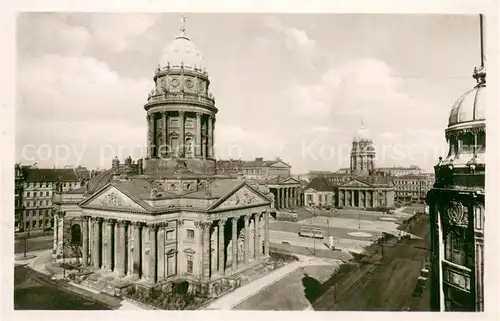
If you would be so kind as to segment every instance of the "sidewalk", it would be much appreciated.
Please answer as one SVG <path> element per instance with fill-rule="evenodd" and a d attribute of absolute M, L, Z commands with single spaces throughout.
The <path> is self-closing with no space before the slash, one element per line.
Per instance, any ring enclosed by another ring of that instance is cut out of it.
<path fill-rule="evenodd" d="M 218 299 L 205 308 L 204 310 L 229 310 L 251 296 L 257 293 L 266 287 L 276 282 L 290 273 L 294 271 L 303 264 L 300 262 L 294 262 L 284 266 L 273 272 L 259 279 L 247 284 L 224 296 Z"/>

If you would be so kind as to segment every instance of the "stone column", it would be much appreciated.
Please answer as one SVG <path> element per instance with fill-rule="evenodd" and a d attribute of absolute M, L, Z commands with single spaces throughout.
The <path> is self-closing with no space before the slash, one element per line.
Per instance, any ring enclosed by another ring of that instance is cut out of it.
<path fill-rule="evenodd" d="M 157 282 L 156 266 L 157 262 L 156 258 L 157 246 L 156 239 L 157 241 L 156 233 L 157 235 L 158 226 L 157 224 L 153 224 L 148 226 L 149 232 L 150 247 L 148 257 L 149 258 L 148 263 L 148 275 L 147 279 L 153 282 Z"/>
<path fill-rule="evenodd" d="M 116 222 L 115 227 L 115 258 L 114 271 L 118 273 L 118 275 L 123 276 L 125 273 L 126 258 L 125 247 L 126 242 L 125 235 L 125 228 L 126 222 L 121 220 Z"/>
<path fill-rule="evenodd" d="M 238 217 L 233 217 L 231 218 L 232 224 L 232 269 L 234 272 L 237 268 L 237 252 L 238 248 L 237 239 L 237 225 Z"/>
<path fill-rule="evenodd" d="M 146 115 L 147 127 L 147 158 L 148 158 L 152 157 L 151 144 L 152 146 L 151 139 L 151 132 L 150 115 L 148 114 Z"/>
<path fill-rule="evenodd" d="M 56 255 L 57 255 L 58 251 L 58 216 L 56 215 L 53 216 L 54 220 L 53 243 L 53 254 Z"/>
<path fill-rule="evenodd" d="M 195 156 L 199 157 L 202 156 L 201 139 L 201 117 L 202 113 L 198 113 L 200 112 L 196 113 L 196 143 L 195 141 L 196 147 L 195 152 Z"/>
<path fill-rule="evenodd" d="M 106 222 L 105 226 L 106 230 L 106 238 L 105 249 L 106 247 L 105 267 L 108 271 L 112 271 L 113 269 L 113 230 L 114 220 L 112 219 L 108 219 L 104 222 Z"/>
<path fill-rule="evenodd" d="M 162 135 L 162 145 L 164 146 L 161 146 L 162 154 L 165 154 L 167 151 L 168 142 L 167 137 L 167 124 L 166 111 L 162 111 L 164 112 L 161 112 L 162 118 L 162 125 L 163 123 L 161 135 Z"/>
<path fill-rule="evenodd" d="M 250 215 L 245 215 L 244 218 L 245 227 L 244 234 L 244 263 L 247 264 L 249 263 L 250 257 L 250 242 L 249 244 L 250 240 Z"/>
<path fill-rule="evenodd" d="M 142 252 L 141 243 L 141 227 L 142 223 L 138 222 L 134 222 L 132 223 L 133 227 L 134 238 L 133 251 L 133 276 L 137 278 L 141 277 L 141 250 Z"/>
<path fill-rule="evenodd" d="M 95 218 L 94 223 L 94 267 L 99 268 L 101 267 L 101 225 L 102 219 L 100 218 Z"/>
<path fill-rule="evenodd" d="M 179 111 L 179 124 L 180 128 L 179 133 L 179 146 L 177 154 L 180 157 L 184 157 L 185 153 L 185 133 L 184 124 L 185 120 L 184 115 L 185 117 L 184 111 Z"/>
<path fill-rule="evenodd" d="M 208 138 L 208 148 L 207 157 L 212 158 L 213 158 L 213 120 L 212 116 L 209 115 L 208 118 L 208 126 L 207 130 Z"/>
<path fill-rule="evenodd" d="M 279 188 L 280 192 L 280 207 L 282 210 L 285 206 L 285 205 L 284 198 L 285 200 L 284 194 L 284 190 L 283 188 Z"/>
<path fill-rule="evenodd" d="M 65 215 L 63 211 L 59 211 L 61 212 L 58 212 L 58 243 L 57 248 L 58 246 L 58 253 L 56 254 L 63 255 L 64 249 L 64 237 L 65 239 L 64 232 L 64 215 Z"/>
<path fill-rule="evenodd" d="M 269 243 L 270 239 L 269 228 L 269 217 L 270 213 L 268 212 L 264 212 L 264 254 L 267 258 L 269 255 Z"/>
<path fill-rule="evenodd" d="M 227 220 L 225 218 L 220 220 L 219 221 L 219 226 L 218 247 L 218 270 L 221 275 L 223 275 L 225 271 L 225 259 L 224 261 L 225 255 L 225 241 L 224 236 L 225 224 Z"/>
<path fill-rule="evenodd" d="M 355 207 L 355 203 L 354 198 L 355 195 L 354 190 L 352 190 L 350 191 L 351 195 L 351 207 Z"/>
<path fill-rule="evenodd" d="M 211 223 L 209 222 L 202 222 L 203 240 L 203 249 L 202 256 L 203 254 L 202 263 L 202 278 L 204 281 L 208 281 L 210 277 L 210 229 Z"/>
<path fill-rule="evenodd" d="M 260 218 L 261 214 L 257 212 L 254 216 L 255 227 L 254 232 L 254 244 L 255 260 L 259 259 L 260 256 L 262 251 L 262 248 L 260 240 Z"/>
<path fill-rule="evenodd" d="M 83 232 L 82 230 L 83 237 L 82 254 L 82 263 L 84 267 L 88 267 L 88 241 L 89 243 L 88 232 L 89 228 L 88 225 L 88 216 L 83 216 L 82 219 Z"/>
<path fill-rule="evenodd" d="M 166 238 L 165 231 L 165 227 L 166 227 L 168 223 L 162 223 L 160 224 L 159 224 L 157 233 L 156 237 L 157 247 L 157 266 L 158 264 L 157 273 L 157 280 L 159 281 L 165 279 L 166 272 L 165 269 L 165 236 Z"/>

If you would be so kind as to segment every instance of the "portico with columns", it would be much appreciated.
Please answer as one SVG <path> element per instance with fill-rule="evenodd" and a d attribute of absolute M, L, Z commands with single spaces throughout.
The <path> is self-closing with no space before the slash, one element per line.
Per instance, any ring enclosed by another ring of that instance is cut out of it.
<path fill-rule="evenodd" d="M 202 286 L 214 281 L 240 272 L 269 257 L 269 231 L 270 199 L 265 195 L 245 182 L 231 180 L 232 184 L 228 184 L 226 194 L 211 195 L 212 202 L 202 200 L 196 201 L 190 206 L 168 207 L 169 200 L 159 198 L 155 200 L 132 196 L 130 186 L 113 181 L 92 197 L 82 202 L 79 206 L 83 209 L 82 224 L 82 265 L 91 269 L 111 273 L 116 277 L 135 282 L 153 285 L 169 282 L 175 279 L 182 278 Z M 199 193 L 205 198 L 207 193 Z"/>
<path fill-rule="evenodd" d="M 362 178 L 357 178 L 339 186 L 337 189 L 338 207 L 353 208 L 363 208 L 367 209 L 374 208 L 390 208 L 394 207 L 394 198 L 395 188 L 390 182 L 379 184 L 371 184 L 361 181 Z M 372 180 L 376 178 L 372 176 Z"/>
<path fill-rule="evenodd" d="M 298 180 L 292 177 L 288 177 L 284 178 L 278 176 L 266 182 L 270 191 L 274 197 L 274 206 L 276 210 L 282 210 L 293 209 L 304 205 L 304 199 L 303 190 L 302 186 Z"/>

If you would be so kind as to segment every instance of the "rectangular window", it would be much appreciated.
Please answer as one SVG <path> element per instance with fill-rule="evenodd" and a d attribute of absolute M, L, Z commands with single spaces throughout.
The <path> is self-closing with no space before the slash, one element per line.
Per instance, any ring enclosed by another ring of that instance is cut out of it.
<path fill-rule="evenodd" d="M 466 263 L 465 247 L 466 243 L 460 238 L 450 233 L 446 238 L 445 251 L 445 259 L 453 263 L 464 266 Z"/>
<path fill-rule="evenodd" d="M 172 276 L 176 274 L 176 255 L 174 254 L 170 254 L 172 255 L 168 255 L 167 260 L 167 275 L 168 277 Z M 191 269 L 192 271 L 192 259 L 191 261 Z M 193 272 L 189 272 L 191 273 Z"/>
<path fill-rule="evenodd" d="M 30 192 L 27 192 L 26 196 L 29 197 L 30 197 Z"/>
<path fill-rule="evenodd" d="M 187 230 L 187 235 L 188 239 L 194 239 L 194 230 L 190 229 Z"/>
<path fill-rule="evenodd" d="M 30 223 L 32 223 L 32 228 L 36 228 L 36 221 L 34 220 Z"/>
<path fill-rule="evenodd" d="M 166 231 L 166 239 L 167 241 L 174 240 L 175 238 L 175 231 L 173 230 L 169 230 L 171 231 Z"/>
<path fill-rule="evenodd" d="M 482 208 L 480 207 L 476 207 L 475 210 L 475 216 L 474 214 L 475 222 L 475 229 L 479 229 L 479 230 L 483 229 L 482 214 Z"/>
<path fill-rule="evenodd" d="M 193 256 L 191 255 L 187 255 L 187 272 L 189 273 L 193 273 Z"/>

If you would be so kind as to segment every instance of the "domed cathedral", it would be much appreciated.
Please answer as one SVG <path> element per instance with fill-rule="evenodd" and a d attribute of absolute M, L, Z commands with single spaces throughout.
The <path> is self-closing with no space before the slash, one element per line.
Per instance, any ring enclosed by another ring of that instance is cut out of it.
<path fill-rule="evenodd" d="M 372 139 L 369 138 L 368 132 L 365 128 L 362 121 L 360 129 L 357 132 L 353 140 L 352 145 L 350 160 L 350 170 L 353 175 L 362 176 L 366 176 L 370 174 L 374 171 L 375 167 L 375 148 Z"/>
<path fill-rule="evenodd" d="M 375 162 L 376 150 L 368 131 L 362 122 L 360 127 L 355 134 L 352 143 L 352 148 L 350 154 L 350 164 L 349 173 L 340 175 L 342 183 L 336 187 L 337 203 L 337 207 L 358 208 L 369 210 L 388 210 L 394 208 L 395 189 L 392 178 L 378 174 L 375 169 Z"/>
<path fill-rule="evenodd" d="M 194 43 L 187 36 L 183 22 L 180 35 L 164 48 L 160 61 L 153 78 L 154 86 L 148 97 L 148 101 L 144 107 L 147 112 L 147 157 L 145 163 L 145 174 L 173 175 L 177 164 L 182 164 L 183 168 L 195 174 L 215 175 L 214 140 L 215 116 L 218 110 L 215 106 L 215 100 L 209 89 L 210 82 L 201 53 Z"/>
<path fill-rule="evenodd" d="M 440 156 L 439 163 L 434 167 L 436 180 L 433 188 L 428 192 L 427 201 L 430 211 L 430 228 L 432 259 L 430 279 L 431 309 L 439 311 L 483 311 L 484 249 L 485 196 L 486 108 L 486 74 L 483 55 L 483 18 L 481 14 L 480 18 L 481 40 L 481 66 L 474 69 L 473 78 L 478 82 L 473 88 L 459 97 L 452 107 L 445 134 L 449 147 L 448 155 L 444 159 Z"/>
<path fill-rule="evenodd" d="M 209 78 L 200 52 L 187 36 L 183 19 L 180 34 L 163 51 L 159 65 L 153 77 L 155 84 L 144 107 L 147 113 L 148 145 L 147 158 L 134 162 L 129 156 L 122 165 L 116 157 L 111 168 L 82 183 L 80 187 L 68 192 L 56 191 L 54 198 L 55 209 L 57 213 L 54 231 L 54 260 L 81 264 L 76 281 L 114 295 L 120 295 L 139 289 L 158 289 L 169 292 L 176 283 L 189 284 L 188 291 L 197 295 L 217 297 L 248 281 L 269 271 L 273 266 L 269 262 L 269 217 L 272 206 L 272 195 L 267 187 L 232 176 L 215 175 L 215 162 L 213 149 L 216 108 L 214 98 L 209 92 Z"/>

